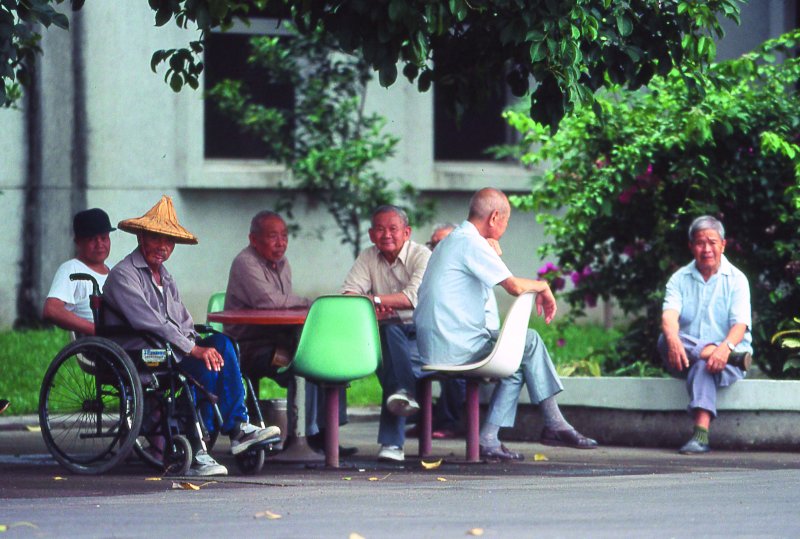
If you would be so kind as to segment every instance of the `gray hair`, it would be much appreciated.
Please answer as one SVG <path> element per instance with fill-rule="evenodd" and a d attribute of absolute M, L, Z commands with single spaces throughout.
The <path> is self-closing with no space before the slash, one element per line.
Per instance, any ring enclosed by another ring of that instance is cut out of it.
<path fill-rule="evenodd" d="M 694 219 L 689 228 L 688 235 L 690 243 L 694 240 L 694 235 L 698 232 L 704 230 L 715 230 L 723 241 L 725 238 L 725 232 L 724 227 L 718 219 L 708 215 L 704 215 Z"/>
<path fill-rule="evenodd" d="M 504 193 L 498 189 L 492 188 L 483 188 L 476 192 L 472 197 L 470 201 L 468 218 L 478 218 L 482 219 L 488 217 L 493 211 L 497 211 L 503 215 L 510 213 L 510 206 Z"/>
<path fill-rule="evenodd" d="M 383 213 L 394 213 L 400 217 L 406 227 L 410 226 L 409 225 L 409 219 L 407 213 L 401 208 L 394 205 L 386 204 L 380 206 L 374 210 L 371 216 L 371 223 L 375 221 L 376 216 Z"/>
<path fill-rule="evenodd" d="M 451 229 L 449 230 L 453 230 L 458 227 L 457 226 L 457 225 L 451 222 L 446 222 L 442 223 L 438 223 L 433 226 L 432 231 L 432 235 L 442 230 Z"/>
<path fill-rule="evenodd" d="M 258 235 L 262 229 L 262 222 L 269 218 L 275 218 L 279 219 L 283 222 L 283 218 L 276 212 L 269 210 L 262 210 L 257 213 L 251 220 L 250 229 L 250 234 Z"/>

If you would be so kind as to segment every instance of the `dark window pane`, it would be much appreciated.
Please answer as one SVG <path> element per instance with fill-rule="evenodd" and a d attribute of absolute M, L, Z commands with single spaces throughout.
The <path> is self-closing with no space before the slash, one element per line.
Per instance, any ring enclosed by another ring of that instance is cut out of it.
<path fill-rule="evenodd" d="M 443 92 L 437 92 L 434 84 L 434 160 L 467 161 L 488 161 L 494 159 L 484 152 L 489 147 L 507 142 L 507 125 L 501 114 L 506 106 L 506 100 L 495 96 L 487 102 L 464 113 L 458 122 L 450 111 Z"/>
<path fill-rule="evenodd" d="M 294 90 L 290 84 L 267 84 L 264 79 L 247 61 L 250 51 L 249 41 L 252 36 L 244 34 L 212 33 L 206 41 L 204 78 L 206 90 L 211 88 L 222 79 L 241 79 L 255 102 L 270 107 L 291 109 L 294 105 Z M 269 147 L 257 136 L 243 133 L 240 127 L 226 115 L 221 113 L 211 98 L 206 98 L 204 105 L 205 156 L 209 158 L 271 158 Z M 291 126 L 287 126 L 287 136 L 291 136 Z"/>

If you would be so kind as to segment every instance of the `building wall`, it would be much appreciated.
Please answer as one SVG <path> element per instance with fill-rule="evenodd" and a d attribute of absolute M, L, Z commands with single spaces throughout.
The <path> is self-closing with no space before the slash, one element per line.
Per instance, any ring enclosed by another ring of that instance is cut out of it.
<path fill-rule="evenodd" d="M 196 34 L 170 25 L 154 28 L 152 11 L 142 3 L 104 2 L 89 3 L 74 17 L 71 33 L 54 28 L 44 32 L 40 98 L 41 184 L 36 197 L 37 230 L 22 230 L 28 152 L 24 111 L 0 109 L 0 209 L 5 217 L 0 241 L 5 255 L 0 262 L 0 329 L 10 326 L 15 320 L 24 233 L 35 236 L 33 303 L 41 305 L 57 265 L 72 254 L 71 215 L 85 207 L 103 207 L 115 221 L 144 214 L 163 194 L 172 195 L 181 223 L 200 238 L 199 246 L 178 246 L 167 266 L 176 277 L 185 300 L 196 319 L 203 319 L 208 295 L 225 288 L 230 261 L 245 244 L 250 217 L 259 210 L 272 208 L 283 169 L 260 161 L 208 160 L 203 157 L 203 94 L 187 88 L 177 95 L 163 82 L 163 66 L 156 75 L 149 70 L 153 51 L 186 45 Z M 433 161 L 433 95 L 420 93 L 401 78 L 389 90 L 374 83 L 369 87 L 367 108 L 388 118 L 387 129 L 401 138 L 396 154 L 383 167 L 388 176 L 409 181 L 440 203 L 436 221 L 463 221 L 472 191 L 489 184 L 516 193 L 529 189 L 528 174 L 518 166 L 487 162 L 462 163 Z M 288 255 L 292 262 L 296 292 L 310 296 L 337 291 L 353 259 L 347 249 L 339 244 L 333 222 L 323 209 L 300 201 L 296 213 L 302 228 L 300 235 L 291 239 Z M 719 48 L 721 57 L 732 57 L 795 24 L 795 2 L 756 0 L 744 6 L 742 28 L 730 27 Z M 535 252 L 544 236 L 533 215 L 514 212 L 503 246 L 504 258 L 514 273 L 531 276 L 543 262 Z M 112 264 L 135 248 L 135 237 L 120 231 L 112 233 Z M 423 243 L 431 232 L 425 227 L 412 233 L 415 240 Z M 504 293 L 499 294 L 502 310 L 509 304 Z"/>

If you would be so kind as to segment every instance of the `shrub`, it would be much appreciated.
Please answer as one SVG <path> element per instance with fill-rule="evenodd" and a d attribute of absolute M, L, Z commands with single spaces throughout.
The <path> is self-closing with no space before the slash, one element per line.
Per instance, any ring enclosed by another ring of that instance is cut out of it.
<path fill-rule="evenodd" d="M 544 165 L 530 195 L 511 198 L 516 207 L 536 211 L 550 237 L 541 254 L 555 256 L 562 276 L 570 275 L 575 286 L 564 294 L 577 313 L 592 298 L 613 299 L 633 322 L 624 340 L 626 358 L 654 360 L 665 283 L 673 271 L 692 260 L 687 248 L 687 228 L 694 216 L 712 214 L 724 222 L 727 234 L 726 256 L 749 277 L 752 295 L 754 344 L 761 367 L 774 377 L 800 373 L 792 367 L 784 371 L 785 354 L 770 345 L 770 336 L 796 313 L 800 298 L 800 101 L 796 82 L 800 79 L 800 62 L 793 56 L 800 34 L 797 29 L 736 60 L 712 64 L 708 77 L 714 83 L 706 88 L 689 87 L 676 71 L 654 79 L 645 92 L 612 91 L 598 95 L 598 107 L 583 109 L 565 119 L 556 135 L 521 112 L 508 111 L 507 121 L 524 135 L 518 156 L 527 164 Z"/>

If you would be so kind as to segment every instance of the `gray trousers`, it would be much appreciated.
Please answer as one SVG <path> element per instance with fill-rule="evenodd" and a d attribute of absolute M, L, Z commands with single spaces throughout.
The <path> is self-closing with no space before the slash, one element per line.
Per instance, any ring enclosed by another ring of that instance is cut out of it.
<path fill-rule="evenodd" d="M 554 366 L 545 345 L 536 331 L 529 329 L 527 333 L 525 347 L 521 364 L 518 370 L 510 376 L 500 380 L 494 391 L 490 402 L 486 422 L 503 427 L 510 427 L 514 425 L 518 401 L 524 383 L 527 387 L 531 403 L 536 404 L 560 392 L 563 388 Z M 476 354 L 471 361 L 476 361 L 488 355 L 497 340 L 499 332 L 491 331 L 491 338 L 480 352 Z"/>
<path fill-rule="evenodd" d="M 686 334 L 680 333 L 679 337 L 684 346 L 690 365 L 689 370 L 677 371 L 668 363 L 667 356 L 668 351 L 666 341 L 662 333 L 659 337 L 657 347 L 660 356 L 668 372 L 674 377 L 686 379 L 686 385 L 690 400 L 687 410 L 702 409 L 711 413 L 712 417 L 717 417 L 716 401 L 717 401 L 717 389 L 729 386 L 744 378 L 745 374 L 740 368 L 727 365 L 721 373 L 712 374 L 706 368 L 707 361 L 700 358 L 700 354 L 707 345 L 716 345 L 720 343 L 706 342 Z"/>

